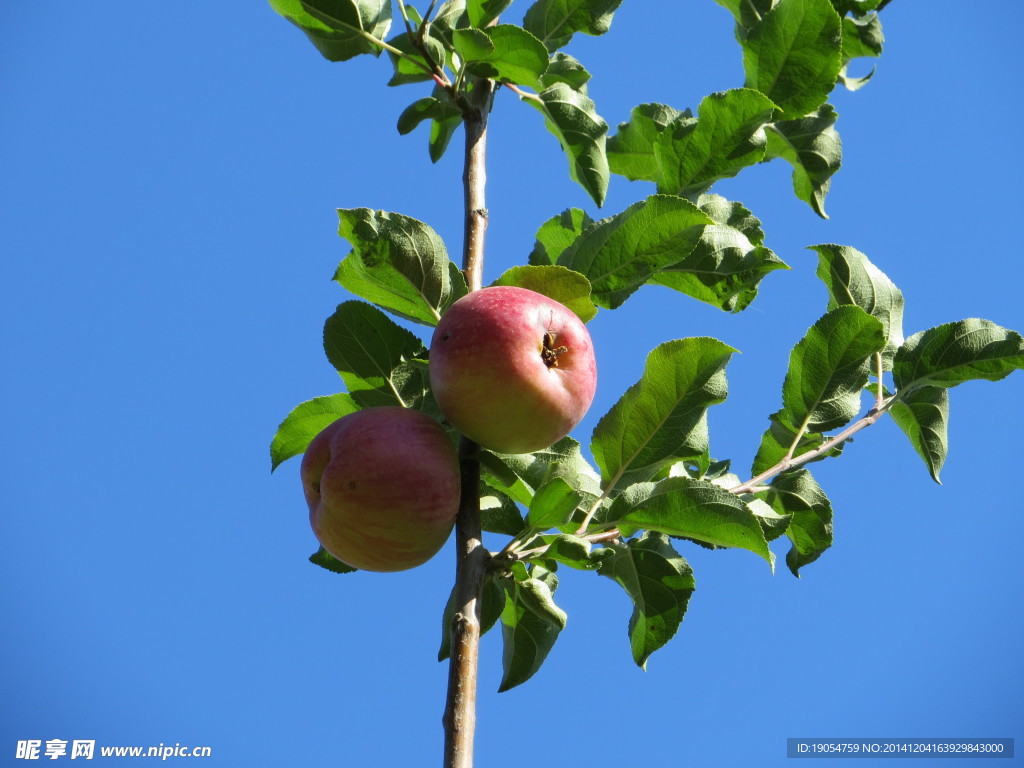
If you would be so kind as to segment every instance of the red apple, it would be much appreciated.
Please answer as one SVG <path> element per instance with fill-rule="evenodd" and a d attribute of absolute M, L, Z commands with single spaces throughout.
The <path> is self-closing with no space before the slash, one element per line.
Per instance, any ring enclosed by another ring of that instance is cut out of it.
<path fill-rule="evenodd" d="M 378 407 L 354 412 L 333 422 L 315 437 L 304 454 L 300 472 L 313 531 L 324 548 L 338 559 L 356 568 L 374 571 L 401 571 L 423 564 L 441 549 L 453 527 L 460 499 L 460 474 L 455 447 L 440 423 L 420 412 L 400 407 Z"/>
<path fill-rule="evenodd" d="M 569 308 L 550 298 L 522 287 L 496 286 L 475 291 L 455 302 L 444 314 L 434 332 L 430 349 L 429 370 L 431 389 L 443 413 L 455 428 L 483 447 L 502 453 L 526 453 L 542 449 L 568 434 L 586 413 L 595 393 L 597 373 L 592 342 L 585 325 Z"/>

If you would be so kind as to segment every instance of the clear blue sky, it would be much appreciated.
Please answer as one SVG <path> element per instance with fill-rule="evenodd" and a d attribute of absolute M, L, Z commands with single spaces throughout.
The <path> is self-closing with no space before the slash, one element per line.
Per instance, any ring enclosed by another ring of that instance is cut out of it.
<path fill-rule="evenodd" d="M 0 209 L 3 461 L 0 465 L 0 765 L 12 765 L 18 739 L 93 739 L 105 745 L 210 745 L 209 766 L 406 766 L 439 764 L 446 667 L 436 662 L 442 608 L 454 571 L 451 544 L 424 568 L 400 574 L 335 576 L 305 562 L 315 547 L 293 459 L 271 476 L 267 446 L 279 421 L 296 403 L 340 388 L 319 344 L 323 321 L 346 296 L 329 278 L 347 249 L 336 233 L 335 207 L 379 207 L 423 219 L 460 251 L 459 147 L 432 167 L 422 132 L 399 138 L 394 120 L 423 88 L 388 89 L 386 59 L 329 64 L 263 2 L 3 4 L 0 8 Z M 640 672 L 629 659 L 627 598 L 611 581 L 575 571 L 564 574 L 557 598 L 570 620 L 541 673 L 521 688 L 497 696 L 501 650 L 497 631 L 483 642 L 477 750 L 480 767 L 514 763 L 723 766 L 784 765 L 786 737 L 1016 737 L 1024 750 L 1024 627 L 1022 617 L 1024 506 L 1018 486 L 1024 373 L 998 383 L 969 383 L 952 391 L 951 452 L 939 488 L 893 424 L 880 424 L 815 473 L 836 506 L 836 545 L 798 579 L 746 552 L 685 549 L 699 584 L 680 634 Z M 731 400 L 711 411 L 712 451 L 746 467 L 778 399 L 788 351 L 826 307 L 809 244 L 833 242 L 859 247 L 899 285 L 907 299 L 907 332 L 975 315 L 1024 331 L 1019 237 L 1022 159 L 1018 32 L 1024 11 L 1007 0 L 977 8 L 896 0 L 882 14 L 888 44 L 874 80 L 860 92 L 834 94 L 846 156 L 821 220 L 791 194 L 786 166 L 753 168 L 715 190 L 743 202 L 764 222 L 768 243 L 794 270 L 770 274 L 752 308 L 733 317 L 655 287 L 592 322 L 602 372 L 597 400 L 576 435 L 585 442 L 597 419 L 639 375 L 647 350 L 670 338 L 712 334 L 743 351 L 730 365 Z M 712 2 L 624 1 L 606 38 L 575 40 L 569 49 L 594 75 L 590 94 L 613 127 L 646 100 L 693 108 L 705 94 L 743 84 L 730 14 Z M 535 111 L 502 92 L 492 118 L 487 280 L 527 258 L 539 223 L 571 205 L 599 213 L 567 176 L 564 159 Z M 614 214 L 652 190 L 614 177 L 605 212 Z"/>

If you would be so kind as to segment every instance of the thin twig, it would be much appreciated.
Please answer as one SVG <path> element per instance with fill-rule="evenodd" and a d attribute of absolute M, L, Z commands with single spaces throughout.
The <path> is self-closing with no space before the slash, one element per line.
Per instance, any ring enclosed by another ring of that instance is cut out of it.
<path fill-rule="evenodd" d="M 858 432 L 878 421 L 896 400 L 895 396 L 884 401 L 880 407 L 873 408 L 863 417 L 817 447 L 794 458 L 786 457 L 771 468 L 743 483 L 727 490 L 737 495 L 750 492 L 755 487 L 785 471 L 798 467 L 815 460 L 849 439 Z"/>
<path fill-rule="evenodd" d="M 460 443 L 460 463 L 462 475 L 461 501 L 456 524 L 457 559 L 455 588 L 456 606 L 451 627 L 451 647 L 447 699 L 443 720 L 445 735 L 444 768 L 472 768 L 476 710 L 476 694 L 479 659 L 480 613 L 483 586 L 488 570 L 490 555 L 483 545 L 479 502 L 480 464 L 476 457 L 479 448 L 465 436 Z M 465 215 L 463 269 L 470 291 L 481 288 L 486 225 L 485 190 L 486 179 L 485 156 L 489 100 L 493 87 L 490 81 L 481 80 L 474 95 L 483 95 L 474 108 L 465 109 L 466 152 L 463 178 Z"/>

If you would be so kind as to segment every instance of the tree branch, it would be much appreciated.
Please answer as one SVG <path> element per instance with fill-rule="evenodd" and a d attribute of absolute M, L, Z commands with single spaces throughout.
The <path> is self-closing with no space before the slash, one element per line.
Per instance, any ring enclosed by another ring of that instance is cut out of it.
<path fill-rule="evenodd" d="M 886 400 L 880 405 L 872 409 L 864 416 L 850 425 L 841 432 L 826 440 L 816 448 L 794 457 L 789 455 L 772 467 L 742 484 L 728 489 L 732 494 L 739 495 L 748 492 L 785 471 L 804 465 L 818 458 L 849 439 L 861 430 L 874 424 L 887 412 L 897 398 L 895 396 Z"/>
<path fill-rule="evenodd" d="M 444 768 L 471 768 L 473 763 L 473 744 L 476 715 L 476 699 L 480 630 L 480 606 L 484 581 L 487 575 L 490 557 L 482 542 L 479 501 L 480 466 L 475 457 L 477 446 L 465 436 L 460 442 L 461 502 L 456 524 L 457 558 L 455 591 L 456 606 L 451 627 L 451 649 L 446 707 L 443 719 L 445 733 Z M 487 213 L 485 201 L 486 168 L 485 159 L 487 124 L 493 85 L 489 80 L 478 80 L 471 95 L 474 103 L 464 106 L 466 146 L 463 180 L 465 208 L 463 271 L 471 291 L 481 288 Z"/>

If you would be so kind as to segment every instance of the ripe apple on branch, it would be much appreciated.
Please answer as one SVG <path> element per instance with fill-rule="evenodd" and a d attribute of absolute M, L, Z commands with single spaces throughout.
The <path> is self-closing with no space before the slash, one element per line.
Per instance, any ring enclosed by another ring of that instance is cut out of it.
<path fill-rule="evenodd" d="M 544 448 L 568 434 L 588 410 L 596 389 L 596 365 L 590 336 L 581 320 L 567 307 L 540 293 L 515 286 L 495 286 L 468 294 L 451 305 L 434 332 L 429 373 L 435 396 L 446 419 L 458 430 L 487 449 L 505 453 L 526 453 Z M 300 471 L 314 533 L 326 551 L 351 567 L 375 571 L 399 571 L 422 565 L 441 549 L 454 524 L 460 497 L 458 462 L 454 446 L 440 423 L 418 411 L 391 405 L 360 410 L 337 419 L 317 435 L 306 450 Z"/>

